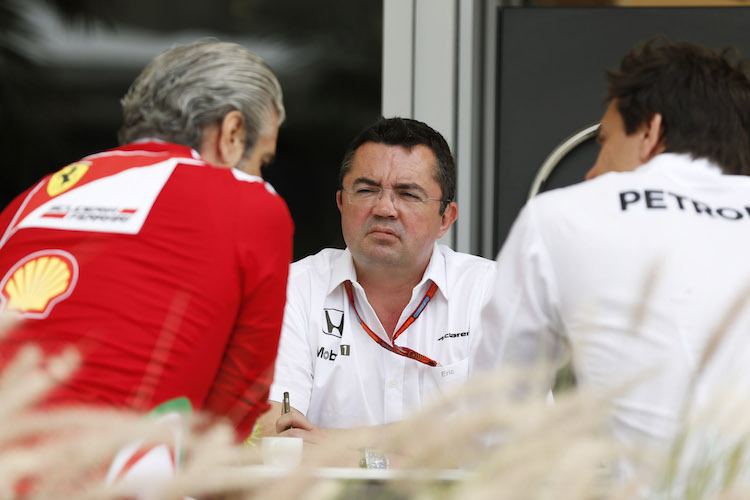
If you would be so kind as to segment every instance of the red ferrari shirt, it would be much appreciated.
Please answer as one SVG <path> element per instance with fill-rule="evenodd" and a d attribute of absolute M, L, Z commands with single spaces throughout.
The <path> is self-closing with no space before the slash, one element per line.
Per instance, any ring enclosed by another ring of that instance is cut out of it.
<path fill-rule="evenodd" d="M 265 411 L 282 318 L 288 269 L 291 258 L 293 225 L 284 201 L 261 179 L 233 169 L 211 167 L 188 147 L 155 141 L 136 143 L 84 158 L 47 177 L 20 196 L 0 215 L 0 310 L 25 320 L 0 342 L 0 369 L 24 343 L 34 342 L 50 355 L 72 345 L 82 354 L 82 364 L 73 376 L 49 395 L 49 403 L 82 403 L 146 410 L 174 397 L 187 396 L 195 408 L 231 417 L 242 435 L 250 431 L 257 416 Z"/>

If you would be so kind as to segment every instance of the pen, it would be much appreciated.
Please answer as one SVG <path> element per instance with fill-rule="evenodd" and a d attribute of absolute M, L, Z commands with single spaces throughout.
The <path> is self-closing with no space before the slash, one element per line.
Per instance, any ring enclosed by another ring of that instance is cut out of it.
<path fill-rule="evenodd" d="M 288 392 L 284 392 L 283 396 L 282 413 L 283 414 L 289 413 L 290 411 L 290 401 L 289 394 Z"/>
<path fill-rule="evenodd" d="M 288 392 L 284 392 L 283 398 L 282 409 L 282 415 L 286 414 L 290 412 L 290 401 L 289 394 Z M 287 430 L 291 428 L 291 426 L 290 425 L 287 429 Z"/>

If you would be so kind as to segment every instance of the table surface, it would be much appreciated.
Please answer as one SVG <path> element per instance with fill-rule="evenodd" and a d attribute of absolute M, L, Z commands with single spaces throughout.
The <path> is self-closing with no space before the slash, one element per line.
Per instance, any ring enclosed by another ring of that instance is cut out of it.
<path fill-rule="evenodd" d="M 273 478 L 302 473 L 321 479 L 358 480 L 370 480 L 374 481 L 406 479 L 411 480 L 425 480 L 454 481 L 466 479 L 472 473 L 459 469 L 443 469 L 439 470 L 417 469 L 374 469 L 334 467 L 310 468 L 303 465 L 298 467 L 276 467 L 261 465 L 249 465 L 236 468 L 251 476 Z"/>

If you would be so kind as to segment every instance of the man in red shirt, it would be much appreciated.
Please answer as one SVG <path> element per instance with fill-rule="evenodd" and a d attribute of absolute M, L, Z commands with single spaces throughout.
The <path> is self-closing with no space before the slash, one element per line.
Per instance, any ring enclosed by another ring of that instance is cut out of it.
<path fill-rule="evenodd" d="M 278 128 L 285 115 L 279 82 L 265 63 L 247 49 L 232 43 L 200 42 L 167 50 L 156 57 L 135 81 L 123 99 L 124 124 L 120 132 L 121 147 L 88 156 L 39 181 L 0 213 L 0 311 L 23 320 L 0 341 L 0 371 L 12 359 L 19 347 L 29 342 L 39 345 L 46 354 L 55 354 L 71 345 L 81 353 L 81 367 L 47 397 L 46 404 L 85 404 L 146 411 L 174 397 L 186 396 L 194 408 L 229 417 L 242 437 L 250 432 L 257 416 L 265 411 L 282 318 L 288 268 L 291 258 L 293 225 L 285 203 L 260 176 L 261 166 L 275 155 Z"/>

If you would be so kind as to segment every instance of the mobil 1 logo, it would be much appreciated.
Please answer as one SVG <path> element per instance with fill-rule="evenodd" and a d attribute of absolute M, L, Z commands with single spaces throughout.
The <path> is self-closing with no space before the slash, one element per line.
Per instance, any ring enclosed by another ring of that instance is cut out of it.
<path fill-rule="evenodd" d="M 325 347 L 320 347 L 316 354 L 318 358 L 326 360 L 333 361 L 339 356 L 350 356 L 350 345 L 346 344 L 342 344 L 339 346 L 338 353 L 334 348 L 328 349 Z"/>

